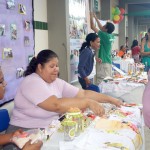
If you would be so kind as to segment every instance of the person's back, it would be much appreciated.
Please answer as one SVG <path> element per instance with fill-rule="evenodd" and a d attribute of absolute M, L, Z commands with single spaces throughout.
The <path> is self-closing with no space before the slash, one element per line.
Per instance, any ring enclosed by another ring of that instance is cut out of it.
<path fill-rule="evenodd" d="M 114 39 L 113 34 L 112 36 L 112 32 L 115 30 L 115 26 L 110 22 L 107 22 L 103 27 L 102 25 L 98 19 L 95 14 L 91 13 L 90 16 L 91 29 L 95 32 L 98 33 L 99 36 L 101 40 L 100 43 L 101 45 L 99 51 L 98 56 L 102 61 L 102 63 L 101 64 L 97 64 L 97 74 L 96 72 L 97 84 L 99 84 L 105 77 L 109 76 L 112 76 L 112 65 L 111 67 L 112 62 L 111 51 L 112 46 L 112 42 Z M 96 21 L 99 28 L 99 30 L 94 24 L 93 17 L 94 17 Z"/>
<path fill-rule="evenodd" d="M 102 63 L 107 63 L 111 64 L 112 62 L 111 56 L 112 42 L 114 38 L 112 34 L 106 33 L 108 32 L 99 31 L 98 34 L 101 40 L 100 43 L 101 43 L 99 51 L 99 53 L 98 57 L 102 59 Z"/>

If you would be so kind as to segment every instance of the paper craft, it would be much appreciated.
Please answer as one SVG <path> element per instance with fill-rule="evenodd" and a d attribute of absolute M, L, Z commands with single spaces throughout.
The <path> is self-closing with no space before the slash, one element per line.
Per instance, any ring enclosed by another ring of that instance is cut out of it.
<path fill-rule="evenodd" d="M 5 34 L 5 24 L 0 24 L 0 36 L 4 36 Z"/>
<path fill-rule="evenodd" d="M 12 49 L 10 48 L 5 48 L 3 49 L 2 58 L 4 59 L 8 59 L 13 57 Z"/>
<path fill-rule="evenodd" d="M 17 38 L 17 28 L 16 24 L 11 24 L 10 26 L 11 34 L 11 38 L 12 40 L 16 40 Z"/>
<path fill-rule="evenodd" d="M 21 4 L 19 4 L 19 12 L 20 14 L 24 14 L 25 16 L 26 12 L 26 8 L 25 5 Z"/>
<path fill-rule="evenodd" d="M 15 4 L 14 0 L 7 0 L 6 4 L 7 2 L 7 9 L 14 9 L 15 8 Z"/>

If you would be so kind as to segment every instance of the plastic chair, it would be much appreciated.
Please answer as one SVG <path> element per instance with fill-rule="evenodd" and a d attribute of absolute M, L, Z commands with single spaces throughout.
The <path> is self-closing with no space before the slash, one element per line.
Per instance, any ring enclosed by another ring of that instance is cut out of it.
<path fill-rule="evenodd" d="M 8 110 L 6 109 L 0 109 L 0 132 L 3 132 L 4 131 L 8 128 L 10 119 L 8 112 Z"/>

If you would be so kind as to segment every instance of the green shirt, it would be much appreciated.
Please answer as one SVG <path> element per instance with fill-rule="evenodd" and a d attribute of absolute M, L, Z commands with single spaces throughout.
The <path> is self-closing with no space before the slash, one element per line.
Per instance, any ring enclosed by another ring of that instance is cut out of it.
<path fill-rule="evenodd" d="M 98 35 L 100 38 L 100 47 L 98 55 L 98 57 L 102 59 L 102 63 L 107 63 L 111 64 L 112 62 L 111 54 L 112 44 L 113 39 L 114 41 L 114 36 L 112 34 L 108 34 L 107 32 L 100 31 L 99 30 Z"/>

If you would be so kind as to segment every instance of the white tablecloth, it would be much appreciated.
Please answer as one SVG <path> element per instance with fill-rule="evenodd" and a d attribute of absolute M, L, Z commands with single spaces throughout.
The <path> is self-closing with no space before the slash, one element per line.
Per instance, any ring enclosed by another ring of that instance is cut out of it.
<path fill-rule="evenodd" d="M 76 137 L 73 141 L 67 142 L 64 141 L 64 133 L 59 132 L 55 132 L 48 141 L 44 142 L 43 147 L 42 146 L 41 150 L 93 150 L 91 149 L 103 150 L 99 147 L 101 146 L 103 147 L 102 143 L 104 143 L 108 141 L 113 142 L 111 143 L 115 142 L 116 138 L 118 138 L 117 142 L 119 143 L 120 139 L 119 134 L 115 134 L 105 132 L 103 129 L 95 129 L 95 120 L 91 125 L 91 126 L 86 129 L 84 129 L 86 130 L 79 135 L 81 136 Z M 134 115 L 134 119 L 132 119 L 132 116 L 127 118 L 129 119 L 127 120 L 131 120 L 134 122 L 140 122 L 138 123 L 141 127 L 140 132 L 141 130 L 142 137 L 144 137 L 144 129 L 142 125 L 142 121 L 141 114 L 139 110 L 137 112 L 137 108 L 132 111 L 133 113 L 134 111 L 133 117 Z M 131 139 L 125 136 L 123 136 L 123 131 L 121 137 L 125 137 L 121 140 L 124 141 L 129 147 L 133 147 L 129 150 L 135 150 L 134 145 Z M 110 120 L 117 120 L 121 117 L 118 118 L 113 115 L 110 118 Z M 141 150 L 145 150 L 144 146 L 145 146 L 144 140 L 143 138 L 143 143 L 140 148 Z M 134 108 L 127 108 L 128 110 L 129 111 Z M 112 139 L 113 135 L 115 137 Z M 102 120 L 99 118 L 98 118 L 98 119 Z M 97 121 L 97 118 L 96 119 Z M 125 132 L 124 133 L 125 135 Z M 134 135 L 133 136 L 134 138 Z"/>
<path fill-rule="evenodd" d="M 133 64 L 134 63 L 134 59 L 130 58 L 131 59 L 128 59 L 114 60 L 113 62 L 117 64 L 120 64 L 120 69 L 127 73 L 128 71 L 128 66 L 129 64 Z"/>
<path fill-rule="evenodd" d="M 114 82 L 106 82 L 108 83 L 103 82 L 99 85 L 99 89 L 100 88 L 102 93 L 118 98 L 125 101 L 126 102 L 140 104 L 138 103 L 142 103 L 142 98 L 145 87 L 145 85 L 141 83 L 136 83 L 124 82 L 120 81 L 119 84 L 117 84 Z"/>

